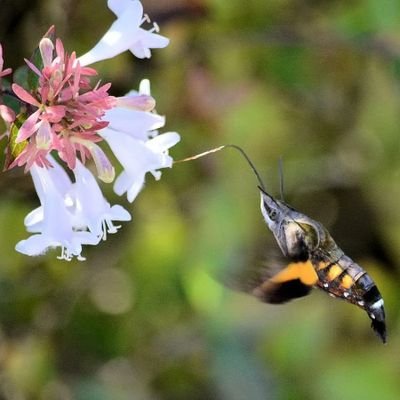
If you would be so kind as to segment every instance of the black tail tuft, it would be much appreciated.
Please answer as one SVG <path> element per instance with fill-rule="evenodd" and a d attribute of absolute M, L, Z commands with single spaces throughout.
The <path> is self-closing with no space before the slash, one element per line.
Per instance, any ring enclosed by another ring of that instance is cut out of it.
<path fill-rule="evenodd" d="M 384 319 L 383 321 L 375 320 L 373 318 L 371 325 L 371 326 L 377 335 L 382 341 L 385 345 L 386 344 L 387 338 L 386 325 Z"/>
<path fill-rule="evenodd" d="M 369 316 L 371 320 L 371 326 L 375 332 L 382 341 L 384 343 L 386 343 L 386 339 L 387 335 L 386 331 L 385 314 L 382 297 L 380 299 L 368 307 L 367 311 Z"/>
<path fill-rule="evenodd" d="M 386 338 L 387 338 L 385 318 L 384 302 L 382 297 L 377 287 L 373 284 L 370 289 L 365 292 L 363 296 L 363 301 L 366 303 L 363 307 L 367 312 L 371 320 L 371 326 L 377 335 L 382 341 L 384 343 L 386 343 Z M 372 282 L 368 275 L 365 274 L 361 279 L 368 280 L 368 279 Z"/>

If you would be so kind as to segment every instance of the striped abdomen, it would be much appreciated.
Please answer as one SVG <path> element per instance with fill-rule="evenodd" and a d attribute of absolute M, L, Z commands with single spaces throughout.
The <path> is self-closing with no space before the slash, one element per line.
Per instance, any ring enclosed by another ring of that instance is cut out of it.
<path fill-rule="evenodd" d="M 369 275 L 355 262 L 345 255 L 341 255 L 339 259 L 334 262 L 313 262 L 318 276 L 317 286 L 335 297 L 338 297 L 358 306 L 366 311 L 372 322 L 372 327 L 381 339 L 386 343 L 386 333 L 384 303 L 381 295 L 377 287 Z"/>

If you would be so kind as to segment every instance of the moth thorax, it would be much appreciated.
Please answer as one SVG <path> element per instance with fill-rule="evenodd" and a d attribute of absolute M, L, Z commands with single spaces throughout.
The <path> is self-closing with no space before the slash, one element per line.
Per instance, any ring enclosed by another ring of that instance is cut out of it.
<path fill-rule="evenodd" d="M 302 223 L 298 223 L 297 221 L 288 221 L 285 227 L 285 231 L 286 245 L 288 256 L 300 260 L 306 260 L 311 252 L 318 246 L 319 238 L 318 233 L 316 229 L 310 225 Z"/>

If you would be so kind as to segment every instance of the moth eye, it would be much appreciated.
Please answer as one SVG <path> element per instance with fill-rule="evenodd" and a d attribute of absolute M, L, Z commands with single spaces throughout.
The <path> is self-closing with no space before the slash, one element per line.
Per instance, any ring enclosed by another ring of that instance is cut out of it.
<path fill-rule="evenodd" d="M 266 202 L 264 201 L 263 205 L 264 209 L 270 220 L 275 222 L 278 218 L 278 211 L 275 209 L 270 207 L 270 205 Z"/>
<path fill-rule="evenodd" d="M 269 216 L 272 221 L 276 221 L 278 213 L 276 212 L 277 211 L 272 209 L 269 213 Z"/>

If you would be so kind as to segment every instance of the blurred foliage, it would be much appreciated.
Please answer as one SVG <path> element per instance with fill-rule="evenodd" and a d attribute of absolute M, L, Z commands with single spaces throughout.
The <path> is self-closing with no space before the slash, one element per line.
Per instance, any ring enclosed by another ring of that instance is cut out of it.
<path fill-rule="evenodd" d="M 282 306 L 269 306 L 223 287 L 214 276 L 246 266 L 260 246 L 266 250 L 273 241 L 260 216 L 256 181 L 241 156 L 229 150 L 164 171 L 162 181 L 155 183 L 150 176 L 145 189 L 131 206 L 123 199 L 111 198 L 132 210 L 133 222 L 98 247 L 86 249 L 87 262 L 58 262 L 55 252 L 35 259 L 15 253 L 14 244 L 25 237 L 23 218 L 38 203 L 30 179 L 19 170 L 1 174 L 0 221 L 0 398 L 8 400 L 41 399 L 47 400 L 250 399 L 304 400 L 365 399 L 395 400 L 400 398 L 399 328 L 400 216 L 400 2 L 393 0 L 171 0 L 167 1 L 143 0 L 144 8 L 172 41 L 168 49 L 155 51 L 152 60 L 137 61 L 128 53 L 96 65 L 103 81 L 113 81 L 113 93 L 118 95 L 137 87 L 141 78 L 150 78 L 159 113 L 167 115 L 167 129 L 181 132 L 182 142 L 171 152 L 176 160 L 221 144 L 234 143 L 243 147 L 254 161 L 272 193 L 279 193 L 277 159 L 283 156 L 286 197 L 289 203 L 328 226 L 340 246 L 370 272 L 384 295 L 388 316 L 389 344 L 383 347 L 370 329 L 367 316 L 358 309 L 316 291 L 311 296 Z M 18 67 L 24 57 L 28 57 L 50 25 L 54 23 L 67 48 L 81 54 L 95 44 L 113 19 L 103 0 L 13 0 L 1 0 L 0 31 L 7 66 Z"/>

